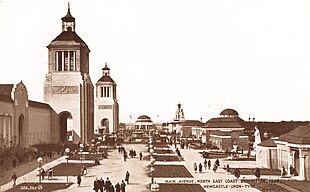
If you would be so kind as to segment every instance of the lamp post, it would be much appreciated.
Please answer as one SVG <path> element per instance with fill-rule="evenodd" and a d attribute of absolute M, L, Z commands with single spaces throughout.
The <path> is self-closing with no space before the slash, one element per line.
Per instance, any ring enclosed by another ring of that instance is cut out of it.
<path fill-rule="evenodd" d="M 38 164 L 39 178 L 39 183 L 41 183 L 41 168 L 43 160 L 43 158 L 42 157 L 38 157 L 37 160 Z"/>
<path fill-rule="evenodd" d="M 155 159 L 153 156 L 154 152 L 153 146 L 151 143 L 150 147 L 150 151 L 151 157 L 150 156 L 151 170 L 151 191 L 155 191 L 153 192 L 159 191 L 159 186 L 160 188 L 159 183 L 158 185 L 155 181 L 154 183 L 154 172 L 155 170 L 154 165 L 156 160 Z"/>
<path fill-rule="evenodd" d="M 66 148 L 65 151 L 67 163 L 66 164 L 66 172 L 67 180 L 66 184 L 67 186 L 69 182 L 68 181 L 68 161 L 70 150 L 69 148 Z"/>
<path fill-rule="evenodd" d="M 155 159 L 153 156 L 154 151 L 152 143 L 150 146 L 150 150 L 151 158 L 150 156 L 151 170 L 151 191 L 159 191 L 159 183 L 158 185 L 155 181 L 154 183 L 154 172 L 155 170 L 154 165 L 156 160 Z"/>
<path fill-rule="evenodd" d="M 156 158 L 151 157 L 150 161 L 151 159 L 151 184 L 155 183 L 154 182 L 154 175 L 153 177 L 155 169 L 154 167 L 155 159 Z"/>

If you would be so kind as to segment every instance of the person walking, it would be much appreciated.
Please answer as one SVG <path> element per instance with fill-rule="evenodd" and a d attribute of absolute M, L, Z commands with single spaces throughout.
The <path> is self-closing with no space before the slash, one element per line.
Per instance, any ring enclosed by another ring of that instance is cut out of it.
<path fill-rule="evenodd" d="M 227 164 L 226 171 L 229 172 L 230 170 L 229 164 Z M 240 170 L 239 171 L 240 173 Z"/>
<path fill-rule="evenodd" d="M 110 187 L 110 192 L 115 192 L 115 190 L 113 184 L 111 184 Z"/>
<path fill-rule="evenodd" d="M 203 164 L 199 163 L 199 173 L 202 173 L 202 165 Z"/>
<path fill-rule="evenodd" d="M 208 168 L 210 171 L 211 165 L 211 160 L 209 158 L 208 163 Z"/>
<path fill-rule="evenodd" d="M 257 168 L 255 170 L 255 175 L 257 179 L 260 179 L 260 170 L 261 169 Z"/>
<path fill-rule="evenodd" d="M 84 166 L 82 167 L 83 173 L 84 176 L 85 174 L 86 176 L 87 172 L 86 166 Z"/>
<path fill-rule="evenodd" d="M 126 185 L 124 181 L 125 180 L 122 180 L 120 186 L 120 190 L 121 192 L 125 192 L 125 189 Z"/>
<path fill-rule="evenodd" d="M 79 188 L 81 183 L 81 178 L 80 173 L 77 177 L 77 182 Z"/>
<path fill-rule="evenodd" d="M 110 188 L 112 184 L 110 180 L 109 181 L 109 177 L 108 176 L 105 182 L 105 188 L 106 192 L 110 192 Z"/>
<path fill-rule="evenodd" d="M 218 158 L 215 162 L 218 168 L 220 165 Z"/>
<path fill-rule="evenodd" d="M 104 192 L 104 187 L 105 189 L 104 185 L 105 187 L 105 183 L 103 179 L 102 180 L 102 176 L 99 181 L 99 188 L 100 192 Z"/>
<path fill-rule="evenodd" d="M 286 173 L 286 171 L 284 167 L 285 166 L 282 166 L 281 171 L 281 177 L 285 177 Z"/>
<path fill-rule="evenodd" d="M 197 168 L 197 166 L 196 161 L 193 166 L 193 168 L 196 174 Z"/>
<path fill-rule="evenodd" d="M 46 173 L 44 169 L 45 168 L 41 168 L 41 176 L 43 181 L 45 176 Z"/>
<path fill-rule="evenodd" d="M 213 166 L 213 171 L 216 172 L 217 168 L 217 164 L 215 162 Z"/>
<path fill-rule="evenodd" d="M 205 171 L 207 169 L 207 165 L 208 163 L 206 159 L 204 161 L 204 165 Z"/>
<path fill-rule="evenodd" d="M 125 180 L 127 183 L 128 185 L 129 183 L 129 178 L 130 176 L 129 171 L 127 171 L 125 176 Z"/>
<path fill-rule="evenodd" d="M 50 168 L 48 170 L 48 179 L 52 179 L 53 174 L 53 170 L 54 169 Z"/>
<path fill-rule="evenodd" d="M 16 185 L 17 176 L 15 172 L 13 172 L 12 176 L 11 179 L 12 177 L 13 187 L 17 186 Z"/>
<path fill-rule="evenodd" d="M 98 178 L 96 178 L 93 185 L 94 185 L 93 190 L 96 192 L 98 192 L 99 188 L 99 182 Z"/>
<path fill-rule="evenodd" d="M 120 186 L 119 181 L 115 186 L 115 188 L 116 192 L 120 192 Z"/>
<path fill-rule="evenodd" d="M 140 158 L 140 162 L 141 161 L 143 156 L 142 152 L 141 150 L 139 154 Z"/>
<path fill-rule="evenodd" d="M 123 156 L 124 157 L 124 161 L 126 161 L 127 157 L 127 152 L 125 150 Z"/>

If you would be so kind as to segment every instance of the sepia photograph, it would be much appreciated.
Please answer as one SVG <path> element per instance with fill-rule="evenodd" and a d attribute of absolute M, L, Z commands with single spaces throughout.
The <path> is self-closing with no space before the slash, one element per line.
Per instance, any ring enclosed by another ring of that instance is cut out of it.
<path fill-rule="evenodd" d="M 217 0 L 133 0 L 129 1 L 113 0 L 0 0 L 0 191 L 15 192 L 24 191 L 125 192 L 215 192 L 219 191 L 306 192 L 310 189 L 310 0 Z"/>

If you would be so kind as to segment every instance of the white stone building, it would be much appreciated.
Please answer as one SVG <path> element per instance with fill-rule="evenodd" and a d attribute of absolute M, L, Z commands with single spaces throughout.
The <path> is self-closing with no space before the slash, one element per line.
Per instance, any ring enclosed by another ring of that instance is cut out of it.
<path fill-rule="evenodd" d="M 70 7 L 68 7 L 68 12 L 66 16 L 62 18 L 62 32 L 47 46 L 48 50 L 48 72 L 44 84 L 44 101 L 48 103 L 59 115 L 61 134 L 61 141 L 65 141 L 67 138 L 67 131 L 75 131 L 80 138 L 74 138 L 74 142 L 90 143 L 93 136 L 94 118 L 94 95 L 93 86 L 89 74 L 89 56 L 90 50 L 85 42 L 79 37 L 75 31 L 75 19 L 70 12 Z"/>

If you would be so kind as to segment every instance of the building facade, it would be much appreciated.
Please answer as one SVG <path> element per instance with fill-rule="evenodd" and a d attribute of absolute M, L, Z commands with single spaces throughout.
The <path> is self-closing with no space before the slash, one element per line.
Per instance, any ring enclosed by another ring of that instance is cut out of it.
<path fill-rule="evenodd" d="M 15 86 L 12 84 L 1 84 L 0 87 L 0 147 L 3 148 L 16 146 L 27 147 L 37 144 L 44 143 L 58 143 L 60 138 L 60 131 L 58 121 L 58 114 L 47 104 L 34 101 L 28 100 L 28 93 L 25 85 L 21 82 Z"/>
<path fill-rule="evenodd" d="M 275 142 L 275 139 L 268 139 L 257 145 L 256 150 L 256 165 L 260 167 L 263 167 L 273 169 L 278 169 L 277 152 L 277 146 Z"/>
<path fill-rule="evenodd" d="M 97 81 L 96 86 L 95 112 L 95 128 L 99 134 L 104 134 L 108 133 L 109 134 L 118 132 L 119 120 L 119 107 L 117 97 L 116 83 L 114 81 L 110 76 L 110 68 L 107 67 L 107 64 L 104 65 L 106 66 L 102 69 L 103 73 L 101 78 Z"/>
<path fill-rule="evenodd" d="M 47 46 L 48 50 L 48 70 L 44 84 L 44 102 L 48 103 L 59 115 L 60 129 L 60 141 L 66 141 L 68 131 L 75 131 L 79 137 L 73 138 L 73 142 L 90 143 L 93 136 L 94 124 L 94 94 L 93 85 L 89 73 L 89 56 L 90 50 L 85 42 L 79 37 L 75 31 L 75 19 L 70 12 L 70 7 L 68 7 L 68 11 L 66 16 L 62 18 L 62 32 Z"/>
<path fill-rule="evenodd" d="M 279 137 L 275 142 L 277 145 L 277 154 L 278 166 L 279 170 L 283 165 L 287 171 L 288 169 L 288 174 L 293 174 L 290 171 L 290 166 L 293 166 L 298 174 L 298 178 L 301 180 L 310 180 L 310 125 L 305 125 L 303 126 L 299 126 L 293 130 L 285 134 L 279 136 Z"/>

